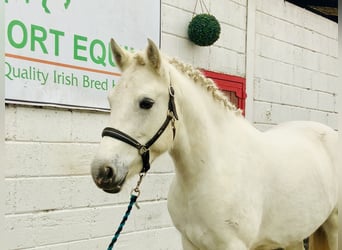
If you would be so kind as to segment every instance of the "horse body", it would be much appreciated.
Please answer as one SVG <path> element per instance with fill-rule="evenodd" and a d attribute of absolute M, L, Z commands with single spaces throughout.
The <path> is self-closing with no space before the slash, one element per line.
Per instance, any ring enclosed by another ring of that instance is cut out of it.
<path fill-rule="evenodd" d="M 331 162 L 331 150 L 337 133 L 326 126 L 312 122 L 293 122 L 282 125 L 264 133 L 259 132 L 241 117 L 231 114 L 222 117 L 222 112 L 219 116 L 212 110 L 220 110 L 220 106 L 206 100 L 207 93 L 192 83 L 186 88 L 183 80 L 181 93 L 188 92 L 182 101 L 182 116 L 179 127 L 180 141 L 175 141 L 171 154 L 176 164 L 176 176 L 169 193 L 169 211 L 176 226 L 181 232 L 187 245 L 193 244 L 193 249 L 221 249 L 217 243 L 221 242 L 223 250 L 231 240 L 228 236 L 236 234 L 237 238 L 253 249 L 263 246 L 267 249 L 286 246 L 300 241 L 316 230 L 329 215 L 335 206 L 337 197 L 336 182 Z M 186 97 L 197 92 L 202 101 L 195 105 Z M 210 131 L 216 131 L 215 136 L 210 135 Z M 195 112 L 196 108 L 202 112 Z"/>
<path fill-rule="evenodd" d="M 260 132 L 247 122 L 222 96 L 211 83 L 194 69 L 177 61 L 170 61 L 162 57 L 154 44 L 150 42 L 145 55 L 139 54 L 134 57 L 123 51 L 113 41 L 112 45 L 113 53 L 119 66 L 123 71 L 122 79 L 109 98 L 112 107 L 111 124 L 114 128 L 123 128 L 126 133 L 143 142 L 148 140 L 162 123 L 167 107 L 168 85 L 172 84 L 175 91 L 175 98 L 179 120 L 175 124 L 177 133 L 174 139 L 170 125 L 150 149 L 152 161 L 162 153 L 168 150 L 175 164 L 175 176 L 169 192 L 168 207 L 172 219 L 177 229 L 182 233 L 183 250 L 245 250 L 249 249 L 268 250 L 283 247 L 290 250 L 302 250 L 302 240 L 311 234 L 322 225 L 326 225 L 324 229 L 328 239 L 330 250 L 337 250 L 336 239 L 336 230 L 331 230 L 327 223 L 337 204 L 336 159 L 337 133 L 324 125 L 312 122 L 292 122 L 277 127 L 266 132 Z M 99 151 L 92 164 L 92 173 L 95 183 L 105 191 L 114 193 L 120 191 L 125 179 L 138 173 L 141 168 L 141 159 L 135 149 L 119 141 L 104 137 L 100 145 Z M 149 110 L 140 110 L 141 102 L 147 97 L 154 101 Z"/>
<path fill-rule="evenodd" d="M 331 214 L 337 203 L 337 185 L 332 167 L 330 155 L 325 146 L 324 137 L 335 136 L 335 132 L 328 128 L 319 124 L 306 122 L 296 122 L 285 125 L 265 133 L 265 141 L 267 142 L 268 160 L 266 160 L 265 173 L 267 173 L 265 182 L 266 194 L 265 193 L 263 223 L 260 228 L 262 237 L 281 243 L 277 246 L 287 247 L 290 242 L 294 243 L 305 238 L 316 230 Z"/>

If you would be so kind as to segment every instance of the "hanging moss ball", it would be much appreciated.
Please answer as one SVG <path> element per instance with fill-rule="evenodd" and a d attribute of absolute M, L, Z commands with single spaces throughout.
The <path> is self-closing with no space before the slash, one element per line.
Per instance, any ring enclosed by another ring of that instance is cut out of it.
<path fill-rule="evenodd" d="M 207 46 L 211 45 L 219 39 L 221 29 L 218 21 L 213 15 L 207 14 L 199 14 L 195 16 L 194 16 L 190 22 L 188 28 L 188 35 L 189 39 L 197 45 L 202 46 Z"/>

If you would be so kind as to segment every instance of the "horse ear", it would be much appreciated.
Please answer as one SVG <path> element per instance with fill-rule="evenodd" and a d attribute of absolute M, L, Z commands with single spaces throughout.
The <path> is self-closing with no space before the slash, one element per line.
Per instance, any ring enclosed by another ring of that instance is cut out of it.
<path fill-rule="evenodd" d="M 128 64 L 129 66 L 130 57 L 129 53 L 124 50 L 117 44 L 113 38 L 110 39 L 111 49 L 116 62 L 122 72 L 123 71 L 127 68 Z"/>
<path fill-rule="evenodd" d="M 149 62 L 153 69 L 154 69 L 158 72 L 160 70 L 161 64 L 161 58 L 160 53 L 158 48 L 155 44 L 151 39 L 148 39 L 147 56 Z"/>

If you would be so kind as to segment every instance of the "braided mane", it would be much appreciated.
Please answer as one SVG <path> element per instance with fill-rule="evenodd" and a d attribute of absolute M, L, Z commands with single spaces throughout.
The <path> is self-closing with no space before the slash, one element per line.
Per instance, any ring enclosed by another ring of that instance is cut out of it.
<path fill-rule="evenodd" d="M 212 79 L 208 78 L 199 70 L 190 65 L 173 58 L 168 60 L 170 64 L 174 66 L 178 70 L 187 76 L 195 82 L 207 90 L 212 96 L 214 100 L 220 103 L 229 110 L 235 112 L 235 114 L 241 116 L 243 112 L 235 106 L 235 105 L 231 103 L 228 97 L 224 95 L 222 91 L 220 91 Z M 138 65 L 146 65 L 145 59 L 142 54 L 137 53 L 134 57 Z"/>
<path fill-rule="evenodd" d="M 237 115 L 241 115 L 242 114 L 241 110 L 236 108 L 236 106 L 229 101 L 228 97 L 224 95 L 222 91 L 220 91 L 214 82 L 214 81 L 209 78 L 205 77 L 201 71 L 197 69 L 195 69 L 192 65 L 183 63 L 178 60 L 174 58 L 168 61 L 180 71 L 192 79 L 195 83 L 199 84 L 209 92 L 212 96 L 214 100 L 220 103 L 230 111 L 234 111 Z"/>

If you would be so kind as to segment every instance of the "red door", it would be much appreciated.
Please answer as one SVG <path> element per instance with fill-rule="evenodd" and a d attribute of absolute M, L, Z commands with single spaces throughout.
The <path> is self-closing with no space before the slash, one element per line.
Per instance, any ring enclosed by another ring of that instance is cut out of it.
<path fill-rule="evenodd" d="M 225 74 L 210 71 L 204 70 L 202 70 L 202 71 L 206 77 L 210 78 L 214 81 L 221 91 L 222 91 L 227 95 L 229 99 L 235 106 L 243 111 L 243 114 L 245 114 L 245 103 L 246 95 L 245 78 L 242 77 Z"/>

